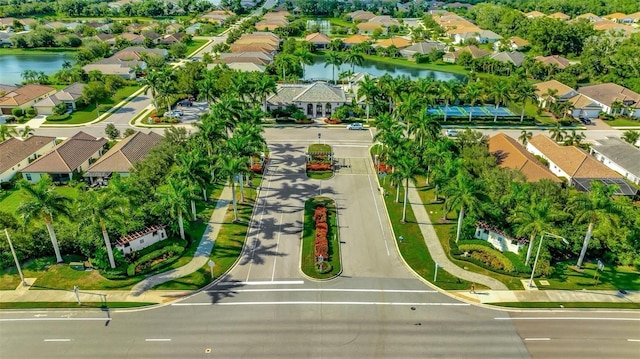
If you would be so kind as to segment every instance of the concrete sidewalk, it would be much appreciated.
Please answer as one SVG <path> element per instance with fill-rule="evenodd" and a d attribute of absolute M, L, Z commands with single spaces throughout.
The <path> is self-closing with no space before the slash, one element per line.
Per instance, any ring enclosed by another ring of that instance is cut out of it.
<path fill-rule="evenodd" d="M 445 252 L 436 234 L 430 219 L 415 187 L 409 185 L 408 199 L 424 239 L 432 258 L 442 269 L 455 276 L 468 281 L 481 284 L 494 290 L 508 291 L 507 286 L 495 279 L 478 273 L 467 271 L 459 267 L 450 261 Z"/>
<path fill-rule="evenodd" d="M 223 224 L 228 205 L 232 198 L 231 187 L 225 186 L 219 198 L 194 256 L 190 262 L 183 266 L 169 271 L 148 277 L 134 286 L 131 290 L 131 294 L 135 296 L 139 296 L 153 287 L 172 280 L 183 277 L 195 272 L 207 264 L 216 239 Z"/>
<path fill-rule="evenodd" d="M 582 290 L 573 291 L 567 290 L 544 290 L 528 291 L 530 290 L 514 291 L 476 290 L 475 294 L 468 291 L 451 291 L 449 293 L 464 300 L 479 303 L 525 302 L 555 302 L 559 303 L 582 302 L 623 303 L 633 303 L 640 304 L 640 292 L 627 292 L 625 295 L 617 291 L 604 291 Z"/>

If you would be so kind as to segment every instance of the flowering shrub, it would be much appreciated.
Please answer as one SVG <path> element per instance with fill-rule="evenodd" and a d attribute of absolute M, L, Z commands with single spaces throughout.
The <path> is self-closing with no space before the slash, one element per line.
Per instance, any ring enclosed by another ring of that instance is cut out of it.
<path fill-rule="evenodd" d="M 314 212 L 314 216 L 316 231 L 314 242 L 314 255 L 316 259 L 322 256 L 325 260 L 328 259 L 328 255 L 329 245 L 327 238 L 328 231 L 327 216 L 327 208 L 323 206 L 317 206 Z"/>
<path fill-rule="evenodd" d="M 309 163 L 306 165 L 306 169 L 310 171 L 323 171 L 332 170 L 332 168 L 331 164 L 325 163 Z"/>
<path fill-rule="evenodd" d="M 378 173 L 390 173 L 393 171 L 393 167 L 385 164 L 386 163 L 380 162 L 379 161 L 378 168 Z"/>

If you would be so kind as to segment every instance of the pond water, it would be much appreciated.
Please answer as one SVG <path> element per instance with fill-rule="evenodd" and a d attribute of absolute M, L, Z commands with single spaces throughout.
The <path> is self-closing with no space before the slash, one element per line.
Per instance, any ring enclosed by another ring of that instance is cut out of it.
<path fill-rule="evenodd" d="M 420 78 L 431 78 L 436 80 L 447 81 L 454 80 L 461 81 L 465 81 L 466 77 L 463 75 L 433 70 L 420 69 L 416 68 L 367 60 L 365 60 L 362 66 L 355 66 L 353 71 L 356 73 L 361 72 L 365 72 L 377 77 L 381 76 L 387 73 L 394 77 L 407 76 L 415 81 Z M 332 65 L 325 66 L 325 63 L 322 58 L 315 58 L 313 65 L 305 65 L 303 79 L 311 81 L 314 80 L 332 80 Z M 344 71 L 351 71 L 351 64 L 344 64 L 335 69 L 335 75 L 337 81 L 340 73 Z"/>
<path fill-rule="evenodd" d="M 25 70 L 41 71 L 48 75 L 60 70 L 64 61 L 66 60 L 74 62 L 73 54 L 69 53 L 52 53 L 50 54 L 36 54 L 4 55 L 0 54 L 0 84 L 20 84 L 23 80 L 20 74 Z"/>

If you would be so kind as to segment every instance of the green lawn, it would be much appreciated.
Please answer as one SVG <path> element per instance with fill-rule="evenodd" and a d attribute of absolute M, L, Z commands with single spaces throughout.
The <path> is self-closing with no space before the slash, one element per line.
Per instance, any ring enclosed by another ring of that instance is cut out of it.
<path fill-rule="evenodd" d="M 68 119 L 60 121 L 45 121 L 44 124 L 83 124 L 95 120 L 98 116 L 95 104 L 90 104 L 85 107 L 74 111 Z M 111 105 L 110 107 L 114 106 L 131 95 L 135 92 L 140 89 L 140 86 L 134 85 L 136 86 L 126 86 L 116 91 L 113 97 L 102 102 L 101 105 Z M 100 112 L 104 114 L 104 111 Z"/>
<path fill-rule="evenodd" d="M 314 179 L 323 180 L 332 178 L 334 176 L 333 171 L 306 171 L 307 176 L 312 179 Z"/>
<path fill-rule="evenodd" d="M 194 51 L 198 49 L 202 46 L 207 43 L 207 40 L 191 40 L 187 45 L 187 56 L 191 55 Z"/>
<path fill-rule="evenodd" d="M 640 120 L 635 120 L 624 118 L 616 118 L 618 119 L 610 120 L 606 120 L 602 122 L 610 126 L 617 127 L 640 127 Z"/>
<path fill-rule="evenodd" d="M 418 63 L 402 58 L 395 58 L 383 57 L 375 55 L 364 55 L 364 58 L 367 60 L 384 63 L 414 68 L 454 73 L 463 75 L 467 75 L 470 73 L 463 66 L 455 64 L 451 64 L 442 62 L 430 63 Z"/>
<path fill-rule="evenodd" d="M 330 279 L 340 274 L 341 270 L 340 242 L 338 235 L 338 228 L 336 207 L 333 199 L 326 197 L 316 197 L 305 201 L 303 240 L 301 255 L 301 269 L 304 274 L 312 278 L 321 279 Z M 327 221 L 329 226 L 327 236 L 329 243 L 329 258 L 325 260 L 331 265 L 331 270 L 325 273 L 319 273 L 316 269 L 316 260 L 314 251 L 315 229 L 314 210 L 319 205 L 323 205 L 328 208 Z"/>
<path fill-rule="evenodd" d="M 585 263 L 583 269 L 579 271 L 575 266 L 575 261 L 569 262 L 559 262 L 554 265 L 554 272 L 546 278 L 540 278 L 549 281 L 549 286 L 543 286 L 538 282 L 536 283 L 539 289 L 575 290 L 586 289 L 609 290 L 640 290 L 640 272 L 632 267 L 620 267 L 605 265 L 604 270 L 599 272 L 596 278 L 597 263 Z"/>
<path fill-rule="evenodd" d="M 66 53 L 73 54 L 79 50 L 76 48 L 35 48 L 31 49 L 13 48 L 0 48 L 0 55 L 36 55 L 45 54 L 62 53 Z"/>
<path fill-rule="evenodd" d="M 0 195 L 0 211 L 11 213 L 14 215 L 18 207 L 24 200 L 26 195 L 23 190 L 14 188 L 6 191 L 2 191 Z M 79 189 L 71 186 L 56 186 L 55 191 L 64 196 L 68 197 L 72 199 L 77 199 L 79 195 Z"/>
<path fill-rule="evenodd" d="M 234 223 L 233 206 L 229 205 L 227 211 L 222 228 L 221 228 L 212 252 L 210 258 L 215 263 L 214 274 L 216 278 L 227 272 L 238 260 L 245 241 L 249 223 L 253 209 L 253 206 L 257 193 L 255 189 L 260 186 L 262 176 L 255 176 L 252 180 L 252 188 L 245 188 L 245 203 L 238 203 L 238 209 L 240 220 Z M 193 274 L 154 287 L 154 289 L 161 290 L 196 290 L 211 282 L 210 267 L 205 265 Z M 239 193 L 237 197 L 239 201 Z"/>
<path fill-rule="evenodd" d="M 317 144 L 313 144 L 309 145 L 308 150 L 308 152 L 331 152 L 331 146 L 327 144 L 323 144 L 315 143 Z"/>
<path fill-rule="evenodd" d="M 100 309 L 105 308 L 113 309 L 118 308 L 133 308 L 153 305 L 158 303 L 144 302 L 84 302 L 80 305 L 75 302 L 14 302 L 10 303 L 0 302 L 0 309 L 29 309 L 42 308 L 46 309 L 53 308 L 72 308 L 77 309 L 100 308 Z"/>

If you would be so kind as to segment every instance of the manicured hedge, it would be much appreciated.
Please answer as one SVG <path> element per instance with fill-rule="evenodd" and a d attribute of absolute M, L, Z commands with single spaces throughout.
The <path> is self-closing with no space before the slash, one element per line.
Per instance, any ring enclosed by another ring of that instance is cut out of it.
<path fill-rule="evenodd" d="M 67 120 L 70 116 L 69 112 L 64 114 L 60 115 L 50 115 L 46 117 L 46 120 L 51 121 L 62 121 Z"/>
<path fill-rule="evenodd" d="M 132 276 L 148 273 L 171 264 L 180 258 L 180 253 L 181 255 L 185 248 L 177 245 L 170 245 L 147 254 L 141 257 L 137 260 L 129 265 L 127 269 L 127 275 Z M 158 263 L 151 265 L 152 262 L 161 257 L 164 259 Z"/>
<path fill-rule="evenodd" d="M 509 273 L 515 272 L 515 267 L 511 261 L 502 253 L 492 248 L 478 244 L 461 244 L 457 246 L 461 252 L 470 252 L 470 258 L 480 262 L 486 266 L 500 270 Z"/>

